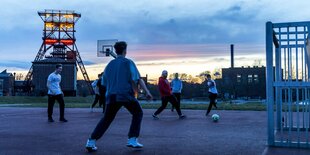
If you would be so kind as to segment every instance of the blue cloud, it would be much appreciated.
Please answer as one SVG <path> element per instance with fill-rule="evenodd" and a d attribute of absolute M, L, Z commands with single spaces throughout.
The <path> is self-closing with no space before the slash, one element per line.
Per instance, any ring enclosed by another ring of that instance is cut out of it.
<path fill-rule="evenodd" d="M 21 69 L 29 69 L 31 64 L 30 62 L 22 61 L 17 61 L 13 60 L 9 61 L 2 61 L 4 60 L 0 61 L 0 67 L 4 68 L 8 68 L 15 67 Z"/>
<path fill-rule="evenodd" d="M 86 65 L 91 65 L 98 64 L 92 61 L 85 60 L 84 62 L 83 60 L 83 64 Z"/>

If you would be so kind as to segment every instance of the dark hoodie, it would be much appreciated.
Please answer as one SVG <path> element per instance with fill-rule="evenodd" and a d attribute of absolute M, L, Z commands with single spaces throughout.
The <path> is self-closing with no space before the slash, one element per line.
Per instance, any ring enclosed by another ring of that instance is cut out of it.
<path fill-rule="evenodd" d="M 158 85 L 161 97 L 169 96 L 172 95 L 171 90 L 170 84 L 169 84 L 168 80 L 162 77 L 160 77 L 159 80 Z"/>

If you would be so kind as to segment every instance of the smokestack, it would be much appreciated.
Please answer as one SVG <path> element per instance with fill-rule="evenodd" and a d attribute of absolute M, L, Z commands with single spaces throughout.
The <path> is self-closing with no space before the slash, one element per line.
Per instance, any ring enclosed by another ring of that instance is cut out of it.
<path fill-rule="evenodd" d="M 234 68 L 234 44 L 232 44 L 230 45 L 231 53 L 231 68 Z"/>

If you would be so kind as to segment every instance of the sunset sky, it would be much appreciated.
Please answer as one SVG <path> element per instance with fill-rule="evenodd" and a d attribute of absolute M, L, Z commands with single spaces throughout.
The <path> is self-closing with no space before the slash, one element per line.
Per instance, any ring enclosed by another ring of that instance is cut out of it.
<path fill-rule="evenodd" d="M 196 0 L 191 1 L 185 0 L 102 0 L 19 0 L 1 0 L 0 19 L 0 54 L 0 71 L 8 68 L 8 72 L 27 73 L 42 43 L 43 22 L 36 12 L 47 9 L 74 10 L 82 15 L 76 26 L 76 43 L 89 75 L 92 79 L 103 70 L 105 66 L 112 58 L 108 57 L 97 57 L 97 40 L 114 39 L 128 41 L 128 57 L 136 62 L 142 76 L 148 74 L 150 78 L 157 78 L 164 69 L 171 73 L 177 72 L 190 74 L 194 76 L 204 71 L 213 71 L 220 68 L 226 68 L 230 66 L 230 44 L 235 44 L 235 66 L 252 66 L 255 60 L 260 60 L 265 66 L 265 25 L 266 21 L 279 22 L 310 21 L 309 1 L 301 0 L 290 1 L 286 0 Z"/>

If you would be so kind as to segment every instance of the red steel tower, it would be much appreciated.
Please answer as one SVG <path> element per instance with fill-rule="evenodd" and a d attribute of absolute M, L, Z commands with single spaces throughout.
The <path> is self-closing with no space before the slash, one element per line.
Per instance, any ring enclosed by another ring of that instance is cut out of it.
<path fill-rule="evenodd" d="M 38 14 L 44 23 L 43 35 L 42 39 L 43 41 L 41 46 L 33 62 L 38 62 L 44 59 L 44 55 L 46 59 L 51 58 L 58 58 L 63 59 L 70 62 L 75 61 L 79 67 L 84 78 L 90 91 L 93 95 L 93 90 L 90 83 L 89 77 L 87 73 L 77 47 L 75 43 L 76 42 L 75 33 L 76 32 L 75 28 L 75 24 L 81 16 L 81 14 L 74 11 L 66 10 L 46 10 L 44 11 L 39 11 Z M 33 73 L 33 64 L 25 78 L 25 83 L 28 87 L 30 92 L 33 85 L 32 83 Z M 46 56 L 45 54 L 49 51 L 50 55 Z"/>

